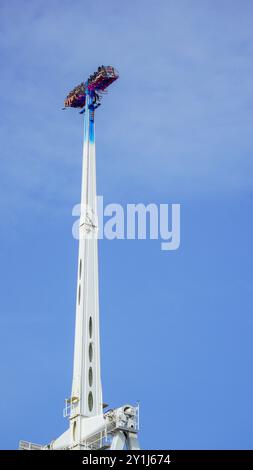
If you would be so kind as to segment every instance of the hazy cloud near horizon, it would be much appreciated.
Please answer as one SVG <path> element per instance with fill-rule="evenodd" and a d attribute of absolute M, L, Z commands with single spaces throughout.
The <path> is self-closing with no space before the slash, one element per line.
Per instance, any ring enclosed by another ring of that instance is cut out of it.
<path fill-rule="evenodd" d="M 0 48 L 2 71 L 0 79 L 1 93 L 0 135 L 1 139 L 1 205 L 8 203 L 15 210 L 22 204 L 48 205 L 54 201 L 78 202 L 81 158 L 82 122 L 78 114 L 71 110 L 61 112 L 62 102 L 70 88 L 81 81 L 101 63 L 115 65 L 120 73 L 120 79 L 111 89 L 97 115 L 97 144 L 100 193 L 106 188 L 108 195 L 115 198 L 120 186 L 127 193 L 130 186 L 142 188 L 146 196 L 152 193 L 162 198 L 172 194 L 179 198 L 184 195 L 195 197 L 222 192 L 252 191 L 252 109 L 253 103 L 252 80 L 253 76 L 252 53 L 253 46 L 251 16 L 253 5 L 246 1 L 247 8 L 239 9 L 227 1 L 187 1 L 129 2 L 124 5 L 112 0 L 106 3 L 97 0 L 91 3 L 79 1 L 21 2 L 0 2 Z"/>

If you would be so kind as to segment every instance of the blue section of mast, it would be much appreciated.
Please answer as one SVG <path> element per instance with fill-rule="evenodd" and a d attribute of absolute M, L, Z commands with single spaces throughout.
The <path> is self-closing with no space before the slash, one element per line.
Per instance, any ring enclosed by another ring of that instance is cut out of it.
<path fill-rule="evenodd" d="M 86 96 L 85 114 L 84 125 L 84 141 L 90 140 L 89 141 L 89 143 L 93 144 L 95 140 L 94 127 L 94 115 L 93 96 L 89 93 L 87 93 Z"/>
<path fill-rule="evenodd" d="M 95 138 L 94 133 L 94 110 L 90 110 L 90 114 L 89 118 L 90 120 L 89 133 L 89 137 L 90 143 L 94 143 L 94 136 Z"/>

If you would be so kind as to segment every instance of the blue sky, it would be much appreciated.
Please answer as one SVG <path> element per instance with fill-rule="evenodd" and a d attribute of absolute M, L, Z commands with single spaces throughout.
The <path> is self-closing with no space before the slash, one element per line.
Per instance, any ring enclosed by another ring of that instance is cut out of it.
<path fill-rule="evenodd" d="M 100 262 L 100 297 L 103 387 L 105 401 L 112 406 L 141 400 L 141 446 L 147 449 L 252 449 L 253 388 L 252 369 L 252 200 L 253 37 L 252 26 L 253 4 L 248 0 L 187 0 L 92 1 L 2 1 L 0 6 L 1 107 L 0 118 L 0 208 L 1 212 L 0 249 L 1 294 L 0 299 L 1 414 L 0 449 L 16 449 L 20 438 L 46 444 L 65 430 L 62 408 L 71 388 L 77 259 L 77 243 L 72 237 L 72 208 L 80 199 L 82 136 L 82 118 L 74 111 L 61 112 L 63 100 L 70 88 L 84 79 L 102 63 L 114 65 L 120 71 L 120 79 L 111 89 L 96 117 L 98 190 L 107 203 L 181 203 L 181 248 L 174 252 L 161 252 L 159 241 L 101 241 L 99 246 Z"/>

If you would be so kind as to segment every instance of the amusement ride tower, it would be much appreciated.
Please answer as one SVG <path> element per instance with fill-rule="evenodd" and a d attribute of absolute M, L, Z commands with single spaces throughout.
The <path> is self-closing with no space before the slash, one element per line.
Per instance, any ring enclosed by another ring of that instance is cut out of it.
<path fill-rule="evenodd" d="M 101 66 L 87 81 L 80 84 L 70 92 L 65 101 L 65 107 L 81 108 L 80 114 L 84 114 L 84 135 L 82 181 L 80 222 L 79 227 L 79 248 L 77 282 L 74 357 L 73 377 L 71 397 L 66 400 L 64 415 L 69 421 L 68 429 L 59 437 L 47 445 L 40 445 L 20 440 L 20 449 L 27 450 L 69 450 L 92 449 L 96 450 L 105 449 L 117 450 L 124 449 L 140 449 L 137 435 L 139 428 L 139 407 L 127 404 L 121 407 L 104 412 L 104 407 L 102 397 L 102 389 L 100 371 L 100 343 L 99 310 L 98 267 L 97 238 L 98 231 L 96 189 L 96 163 L 94 118 L 96 108 L 100 105 L 102 95 L 110 84 L 118 78 L 118 72 L 111 66 Z"/>

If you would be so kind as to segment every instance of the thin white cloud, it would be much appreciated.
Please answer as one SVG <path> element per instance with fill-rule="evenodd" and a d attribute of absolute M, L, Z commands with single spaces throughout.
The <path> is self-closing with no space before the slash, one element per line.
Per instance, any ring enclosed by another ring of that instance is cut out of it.
<path fill-rule="evenodd" d="M 231 7 L 229 17 L 223 6 L 219 10 L 214 7 L 215 2 L 201 2 L 189 1 L 173 2 L 165 0 L 154 4 L 142 1 L 118 5 L 117 1 L 103 2 L 63 1 L 37 2 L 26 1 L 26 8 L 19 1 L 1 4 L 0 17 L 0 30 L 2 66 L 0 81 L 1 91 L 1 169 L 4 182 L 0 189 L 1 201 L 5 200 L 7 184 L 15 186 L 11 204 L 15 207 L 28 203 L 35 191 L 42 191 L 37 195 L 45 200 L 45 205 L 53 199 L 63 203 L 79 197 L 79 173 L 81 161 L 81 118 L 73 112 L 60 112 L 64 97 L 68 90 L 96 68 L 99 63 L 111 63 L 119 69 L 121 78 L 112 88 L 97 115 L 98 157 L 98 171 L 103 177 L 103 188 L 112 194 L 118 185 L 127 188 L 139 185 L 145 194 L 155 191 L 165 196 L 169 188 L 179 194 L 197 194 L 251 189 L 252 153 L 251 127 L 252 115 L 252 31 L 249 12 L 240 10 L 240 23 L 235 7 Z M 248 10 L 252 10 L 251 4 L 247 2 Z"/>

